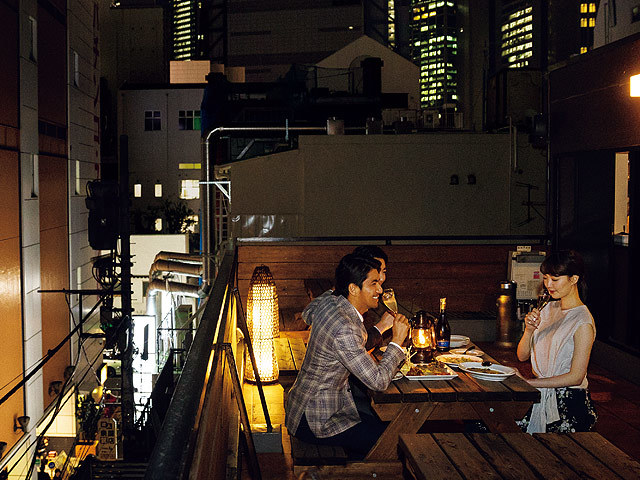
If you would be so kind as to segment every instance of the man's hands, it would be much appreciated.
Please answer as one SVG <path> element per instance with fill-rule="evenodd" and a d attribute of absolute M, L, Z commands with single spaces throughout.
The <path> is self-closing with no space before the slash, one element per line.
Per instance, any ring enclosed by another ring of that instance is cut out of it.
<path fill-rule="evenodd" d="M 375 328 L 376 327 L 380 333 L 383 333 L 392 327 L 394 322 L 394 317 L 390 312 L 385 311 L 382 316 L 379 322 L 375 324 Z"/>
<path fill-rule="evenodd" d="M 402 346 L 409 332 L 410 327 L 408 319 L 403 315 L 398 313 L 393 320 L 392 332 L 393 332 L 391 341 L 398 345 Z M 381 321 L 384 320 L 384 315 L 383 318 Z"/>

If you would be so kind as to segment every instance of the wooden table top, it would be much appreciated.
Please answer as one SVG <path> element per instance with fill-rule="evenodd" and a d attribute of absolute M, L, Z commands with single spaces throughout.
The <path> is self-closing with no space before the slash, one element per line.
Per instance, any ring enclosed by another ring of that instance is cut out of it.
<path fill-rule="evenodd" d="M 515 401 L 536 403 L 540 401 L 540 391 L 516 375 L 512 375 L 502 382 L 495 381 L 479 380 L 458 369 L 454 369 L 459 376 L 451 380 L 410 380 L 405 377 L 392 382 L 384 392 L 370 392 L 370 395 L 375 404 L 396 403 L 439 402 L 477 402 L 500 401 Z M 492 357 L 484 354 L 482 359 L 497 363 Z"/>
<path fill-rule="evenodd" d="M 402 459 L 407 469 L 417 480 L 496 479 L 621 479 L 640 479 L 640 464 L 595 432 L 560 434 L 550 433 L 529 435 L 525 433 L 504 433 L 500 434 L 480 433 L 467 434 L 459 433 L 401 434 L 399 438 L 399 447 Z"/>

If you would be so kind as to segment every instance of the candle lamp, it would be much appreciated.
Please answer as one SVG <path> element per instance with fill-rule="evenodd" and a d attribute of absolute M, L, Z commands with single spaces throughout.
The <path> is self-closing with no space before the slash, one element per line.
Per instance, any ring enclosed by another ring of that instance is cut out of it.
<path fill-rule="evenodd" d="M 420 364 L 432 362 L 434 360 L 435 340 L 435 328 L 433 320 L 426 312 L 421 310 L 417 312 L 416 316 L 411 321 L 412 325 L 411 336 L 413 354 L 411 359 L 413 364 Z"/>

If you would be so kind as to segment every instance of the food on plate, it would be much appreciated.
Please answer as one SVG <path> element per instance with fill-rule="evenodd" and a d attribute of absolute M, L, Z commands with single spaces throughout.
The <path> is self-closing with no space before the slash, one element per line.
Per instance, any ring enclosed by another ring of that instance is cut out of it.
<path fill-rule="evenodd" d="M 437 359 L 441 362 L 452 364 L 458 364 L 466 362 L 476 362 L 480 359 L 474 356 L 454 355 L 440 355 Z"/>
<path fill-rule="evenodd" d="M 440 375 L 451 375 L 451 371 L 447 370 L 446 365 L 440 362 L 433 362 L 428 364 L 412 365 L 406 374 L 408 376 L 417 376 Z"/>
<path fill-rule="evenodd" d="M 479 373 L 497 375 L 503 375 L 506 373 L 494 369 L 483 367 L 470 367 L 472 368 L 467 368 L 466 370 Z"/>

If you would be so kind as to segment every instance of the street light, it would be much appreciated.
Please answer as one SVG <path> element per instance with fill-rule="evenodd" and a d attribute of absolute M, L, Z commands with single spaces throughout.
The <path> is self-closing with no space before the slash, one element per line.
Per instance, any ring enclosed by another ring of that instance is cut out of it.
<path fill-rule="evenodd" d="M 630 96 L 633 97 L 640 97 L 640 74 L 638 74 L 630 77 Z"/>

